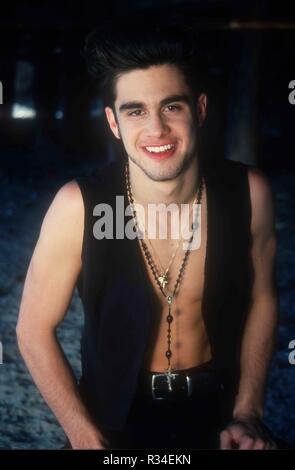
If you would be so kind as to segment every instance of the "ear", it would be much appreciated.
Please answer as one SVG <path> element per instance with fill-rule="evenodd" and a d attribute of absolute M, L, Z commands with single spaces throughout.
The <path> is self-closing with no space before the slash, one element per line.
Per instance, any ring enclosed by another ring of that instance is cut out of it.
<path fill-rule="evenodd" d="M 105 108 L 105 113 L 111 130 L 117 139 L 120 139 L 120 133 L 116 118 L 112 108 L 108 107 Z"/>
<path fill-rule="evenodd" d="M 199 125 L 201 128 L 205 120 L 207 112 L 207 95 L 203 93 L 201 93 L 198 99 L 197 110 Z"/>

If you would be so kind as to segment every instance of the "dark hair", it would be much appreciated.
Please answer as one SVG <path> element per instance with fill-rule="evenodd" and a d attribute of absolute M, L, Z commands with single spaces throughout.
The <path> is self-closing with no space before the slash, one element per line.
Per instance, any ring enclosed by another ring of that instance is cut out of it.
<path fill-rule="evenodd" d="M 137 69 L 144 69 L 154 65 L 170 64 L 178 67 L 183 74 L 188 86 L 194 95 L 198 96 L 204 86 L 204 74 L 203 61 L 200 56 L 200 50 L 198 46 L 198 39 L 193 30 L 170 22 L 168 27 L 151 23 L 147 19 L 145 23 L 132 18 L 132 23 L 123 21 L 118 25 L 112 23 L 89 34 L 85 40 L 84 53 L 88 70 L 92 77 L 99 79 L 102 88 L 102 92 L 105 105 L 112 106 L 115 100 L 115 87 L 117 78 L 123 73 Z"/>

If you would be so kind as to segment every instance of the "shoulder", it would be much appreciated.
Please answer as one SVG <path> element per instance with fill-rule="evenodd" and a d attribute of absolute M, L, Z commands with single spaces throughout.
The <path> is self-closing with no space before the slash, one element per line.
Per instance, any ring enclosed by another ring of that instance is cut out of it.
<path fill-rule="evenodd" d="M 223 172 L 226 179 L 233 184 L 241 184 L 241 180 L 243 179 L 249 187 L 251 202 L 252 206 L 256 204 L 262 204 L 268 202 L 272 199 L 272 191 L 271 184 L 269 179 L 263 171 L 253 165 L 246 164 L 242 162 L 238 161 L 228 160 L 224 160 L 221 165 L 218 169 L 218 175 L 221 167 Z"/>
<path fill-rule="evenodd" d="M 270 180 L 265 173 L 261 170 L 253 166 L 248 166 L 248 178 L 250 194 L 251 201 L 252 211 L 259 214 L 262 211 L 266 209 L 274 209 L 274 196 Z"/>
<path fill-rule="evenodd" d="M 230 160 L 225 160 L 220 163 L 216 170 L 217 179 L 223 179 L 223 187 L 226 187 L 230 194 L 232 190 L 236 191 L 235 194 L 245 194 L 245 190 L 248 194 L 248 199 L 250 204 L 249 208 L 251 216 L 251 231 L 252 235 L 272 233 L 274 232 L 275 214 L 275 201 L 271 183 L 267 175 L 261 170 L 255 166 L 246 164 L 242 162 Z M 241 204 L 238 199 L 235 204 Z"/>
<path fill-rule="evenodd" d="M 261 233 L 269 233 L 274 231 L 275 217 L 275 202 L 274 195 L 270 180 L 264 172 L 256 167 L 252 166 L 248 166 L 248 178 L 251 206 L 252 217 L 251 218 L 251 230 L 253 235 Z"/>
<path fill-rule="evenodd" d="M 71 227 L 83 224 L 85 208 L 91 207 L 93 201 L 98 200 L 104 195 L 109 188 L 117 188 L 117 182 L 122 180 L 123 162 L 112 162 L 101 167 L 91 174 L 77 177 L 67 182 L 58 189 L 47 212 L 46 216 L 44 220 L 55 224 L 58 222 L 63 226 Z"/>
<path fill-rule="evenodd" d="M 58 271 L 64 283 L 66 278 L 70 278 L 79 271 L 81 264 L 81 254 L 83 235 L 84 210 L 80 191 L 76 182 L 73 180 L 66 183 L 58 189 L 49 206 L 43 219 L 38 238 L 30 264 L 30 269 L 35 279 L 43 279 L 47 276 L 48 280 L 51 276 L 56 279 L 58 275 L 52 273 Z"/>
<path fill-rule="evenodd" d="M 81 234 L 84 220 L 84 206 L 81 191 L 79 185 L 75 179 L 67 182 L 57 190 L 49 206 L 45 215 L 41 226 L 40 235 L 41 239 L 46 239 L 57 240 L 62 239 L 70 241 L 76 238 L 78 234 Z"/>
<path fill-rule="evenodd" d="M 49 208 L 53 211 L 63 213 L 67 218 L 72 217 L 73 213 L 81 211 L 83 207 L 83 201 L 80 186 L 77 180 L 73 179 L 73 180 L 67 182 L 62 186 L 58 189 L 55 195 Z"/>
<path fill-rule="evenodd" d="M 258 168 L 253 166 L 248 166 L 248 176 L 249 186 L 251 194 L 251 198 L 252 198 L 254 203 L 256 201 L 258 202 L 267 199 L 272 196 L 272 189 L 270 181 L 266 174 Z"/>
<path fill-rule="evenodd" d="M 97 201 L 112 193 L 118 193 L 122 191 L 122 182 L 124 178 L 124 174 L 125 170 L 124 165 L 124 161 L 115 161 L 104 165 L 97 169 L 91 175 L 77 177 L 75 180 L 79 187 L 85 206 L 87 206 L 93 202 Z"/>
<path fill-rule="evenodd" d="M 249 166 L 242 162 L 233 160 L 225 159 L 221 159 L 213 165 L 205 170 L 207 174 L 211 180 L 217 182 L 222 188 L 230 190 L 236 188 L 238 188 L 242 186 L 246 187 L 244 183 L 248 184 L 247 177 Z"/>
<path fill-rule="evenodd" d="M 81 196 L 82 198 L 79 182 L 79 178 L 75 179 L 73 179 L 67 182 L 60 187 L 56 193 L 55 198 L 60 204 L 70 203 L 71 205 L 75 205 L 82 201 L 81 200 Z"/>

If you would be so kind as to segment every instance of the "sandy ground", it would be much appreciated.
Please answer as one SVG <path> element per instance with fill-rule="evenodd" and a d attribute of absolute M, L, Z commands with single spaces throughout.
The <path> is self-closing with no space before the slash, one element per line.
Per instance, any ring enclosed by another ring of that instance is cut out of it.
<path fill-rule="evenodd" d="M 62 447 L 65 437 L 62 429 L 40 395 L 31 378 L 18 351 L 15 334 L 15 328 L 23 285 L 28 264 L 37 239 L 43 217 L 49 204 L 58 188 L 76 175 L 91 171 L 91 166 L 72 165 L 70 171 L 57 165 L 47 168 L 45 173 L 40 167 L 31 172 L 14 172 L 11 166 L 8 172 L 0 174 L 1 211 L 0 216 L 1 235 L 0 250 L 1 273 L 0 278 L 0 340 L 3 346 L 3 363 L 0 367 L 0 449 L 56 449 Z M 291 445 L 295 446 L 295 399 L 293 391 L 295 384 L 295 366 L 288 363 L 289 343 L 295 336 L 295 321 L 294 308 L 295 304 L 294 275 L 295 268 L 293 251 L 294 229 L 294 201 L 292 197 L 292 186 L 295 182 L 289 174 L 279 174 L 271 177 L 276 197 L 278 213 L 277 218 L 277 228 L 279 241 L 278 274 L 280 297 L 280 317 L 277 348 L 269 376 L 266 398 L 265 421 L 272 431 Z M 83 319 L 83 313 L 80 300 L 75 292 L 65 320 L 58 333 L 63 347 L 77 377 L 80 373 L 80 361 L 79 340 Z"/>

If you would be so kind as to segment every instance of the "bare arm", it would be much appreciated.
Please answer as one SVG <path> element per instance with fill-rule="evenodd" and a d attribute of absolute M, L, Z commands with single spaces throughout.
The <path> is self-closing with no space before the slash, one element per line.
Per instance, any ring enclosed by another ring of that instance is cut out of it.
<path fill-rule="evenodd" d="M 233 414 L 235 419 L 261 419 L 263 415 L 264 392 L 267 375 L 273 351 L 277 324 L 278 303 L 275 276 L 276 245 L 274 203 L 272 193 L 266 177 L 258 170 L 253 168 L 249 170 L 249 181 L 252 211 L 251 229 L 252 237 L 252 259 L 254 270 L 254 281 L 252 293 L 252 301 L 243 336 L 240 361 L 241 367 L 241 374 L 238 394 L 236 398 Z M 269 444 L 265 443 L 261 438 L 254 440 L 245 435 L 236 427 L 236 436 L 241 448 L 269 448 Z M 229 445 L 229 436 L 226 432 L 223 436 L 223 442 L 225 446 Z"/>
<path fill-rule="evenodd" d="M 33 378 L 42 395 L 56 416 L 68 437 L 73 448 L 104 448 L 103 437 L 93 422 L 80 397 L 74 375 L 66 358 L 56 338 L 55 330 L 66 314 L 81 267 L 81 252 L 83 236 L 84 216 L 83 200 L 78 184 L 72 181 L 63 186 L 56 195 L 44 218 L 37 243 L 28 270 L 22 296 L 17 327 L 17 336 L 20 351 Z"/>

